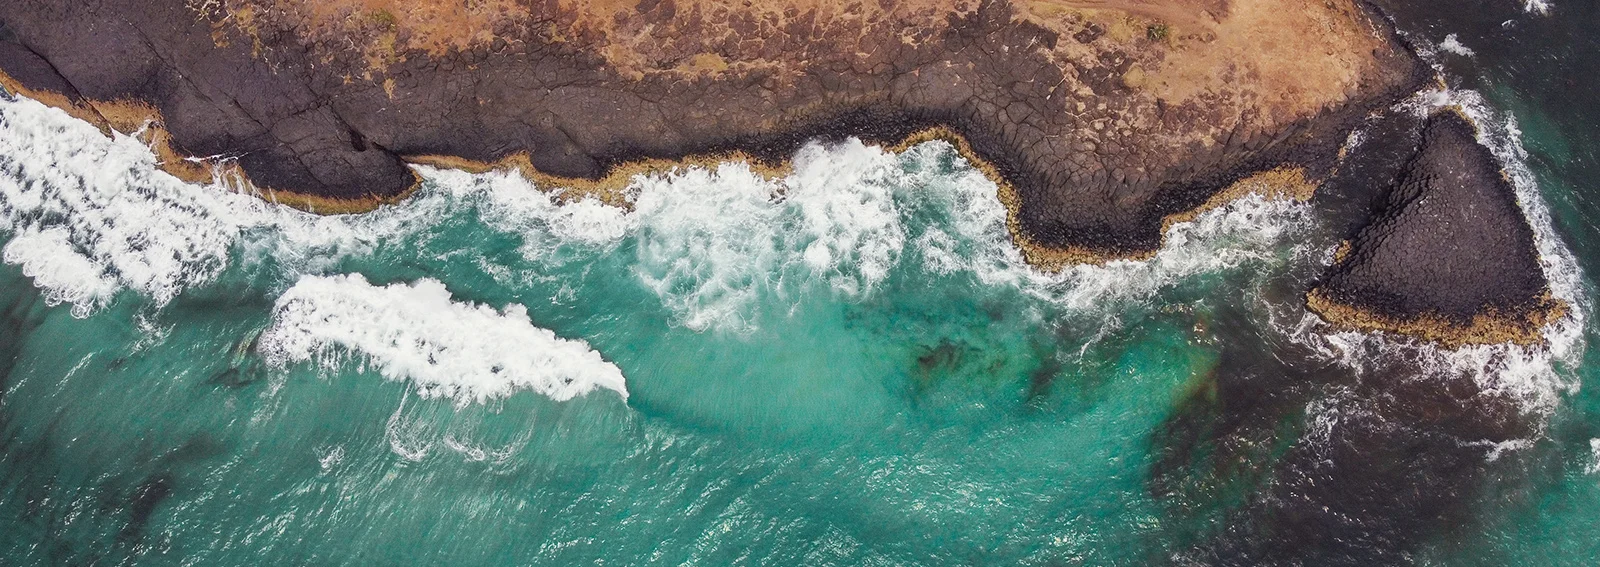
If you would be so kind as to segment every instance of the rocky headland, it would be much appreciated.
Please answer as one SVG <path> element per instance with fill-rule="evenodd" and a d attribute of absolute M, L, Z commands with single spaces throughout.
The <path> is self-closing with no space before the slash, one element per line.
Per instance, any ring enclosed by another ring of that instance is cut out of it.
<path fill-rule="evenodd" d="M 1419 336 L 1450 345 L 1509 342 L 1528 344 L 1539 343 L 1541 327 L 1562 315 L 1567 307 L 1553 296 L 1540 264 L 1533 231 L 1517 201 L 1515 191 L 1492 152 L 1477 141 L 1475 125 L 1458 111 L 1444 110 L 1430 117 L 1422 127 L 1419 147 L 1381 198 L 1371 219 L 1338 249 L 1333 267 L 1307 295 L 1308 306 L 1329 321 L 1348 327 L 1384 330 Z"/>

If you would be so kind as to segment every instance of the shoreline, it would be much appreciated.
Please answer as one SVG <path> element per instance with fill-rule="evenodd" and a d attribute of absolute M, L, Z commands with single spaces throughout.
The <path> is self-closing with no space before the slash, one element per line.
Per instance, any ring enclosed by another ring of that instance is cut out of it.
<path fill-rule="evenodd" d="M 1287 11 L 1274 0 L 1233 0 L 1224 14 L 1179 1 L 1124 9 L 1034 0 L 997 0 L 973 5 L 955 0 L 926 0 L 864 5 L 842 0 L 799 5 L 787 0 L 725 5 L 716 0 L 627 5 L 537 6 L 473 16 L 457 27 L 395 11 L 367 14 L 365 4 L 336 0 L 339 9 L 303 11 L 291 0 L 249 0 L 194 9 L 145 0 L 121 10 L 0 8 L 0 66 L 30 88 L 59 87 L 66 106 L 97 106 L 96 100 L 143 100 L 124 121 L 156 124 L 148 132 L 165 167 L 186 179 L 203 180 L 212 174 L 181 156 L 225 155 L 225 179 L 249 179 L 260 194 L 318 212 L 355 212 L 401 199 L 419 181 L 407 163 L 475 170 L 513 168 L 540 185 L 560 185 L 612 202 L 631 174 L 740 160 L 773 177 L 805 142 L 853 138 L 892 149 L 943 138 L 999 186 L 1013 237 L 1030 262 L 1042 268 L 1147 256 L 1160 248 L 1166 228 L 1224 200 L 1241 181 L 1288 166 L 1312 182 L 1326 175 L 1347 132 L 1369 114 L 1412 92 L 1425 75 L 1422 63 L 1377 9 L 1362 0 L 1306 1 Z M 105 29 L 88 37 L 64 32 L 98 23 Z M 435 0 L 402 0 L 426 8 Z"/>
<path fill-rule="evenodd" d="M 1202 31 L 1127 12 L 1006 0 L 970 5 L 936 0 L 861 8 L 825 0 L 803 15 L 781 0 L 719 8 L 712 21 L 677 30 L 678 8 L 668 5 L 557 7 L 551 27 L 534 30 L 509 25 L 549 7 L 502 16 L 492 33 L 444 47 L 407 44 L 407 33 L 451 34 L 424 21 L 389 18 L 359 22 L 296 12 L 285 0 L 240 0 L 241 4 L 195 10 L 162 4 L 116 14 L 0 7 L 0 85 L 111 132 L 127 132 L 150 147 L 162 170 L 186 182 L 209 183 L 316 214 L 358 213 L 403 202 L 423 184 L 417 165 L 476 172 L 513 171 L 564 201 L 591 197 L 611 206 L 630 207 L 625 190 L 635 177 L 739 161 L 767 180 L 787 177 L 799 147 L 854 138 L 896 154 L 921 143 L 940 140 L 996 186 L 1009 238 L 1028 266 L 1054 273 L 1073 265 L 1149 259 L 1161 249 L 1173 227 L 1250 194 L 1306 201 L 1345 164 L 1349 134 L 1438 78 L 1380 10 L 1363 0 L 1310 1 L 1291 16 L 1270 0 L 1238 0 Z M 1528 340 L 1530 320 L 1466 308 L 1467 303 L 1515 288 L 1527 274 L 1512 275 L 1504 291 L 1444 290 L 1447 318 L 1427 318 L 1412 308 L 1427 300 L 1355 286 L 1336 294 L 1307 292 L 1307 308 L 1353 327 L 1389 329 L 1443 341 Z M 611 41 L 603 32 L 653 30 L 671 27 L 678 47 Z M 125 19 L 95 37 L 60 37 L 50 31 L 81 24 L 72 18 Z M 1378 259 L 1386 274 L 1430 269 L 1426 253 Z M 386 57 L 339 51 L 332 39 L 361 44 L 386 37 Z M 1506 256 L 1458 260 L 1472 267 L 1521 265 L 1521 251 Z M 227 18 L 251 7 L 274 6 L 288 10 L 241 22 Z M 1521 310 L 1519 287 L 1481 305 Z M 1354 237 L 1337 253 L 1336 267 L 1365 252 Z M 689 63 L 649 59 L 682 47 Z M 706 43 L 712 33 L 730 33 L 748 43 Z M 1425 330 L 1454 318 L 1465 331 Z M 137 39 L 158 32 L 172 36 L 160 46 Z M 1175 3 L 1158 7 L 1178 16 L 1193 6 Z M 110 61 L 92 55 L 108 49 L 129 50 Z M 856 33 L 853 45 L 834 44 L 841 32 Z M 749 28 L 752 14 L 777 28 Z M 1325 28 L 1326 37 L 1293 35 Z M 1284 45 L 1259 44 L 1288 34 Z M 710 0 L 683 0 L 688 10 Z"/>
<path fill-rule="evenodd" d="M 1569 308 L 1567 303 L 1547 293 L 1538 300 L 1537 306 L 1521 316 L 1490 309 L 1474 316 L 1469 324 L 1463 325 L 1449 318 L 1433 314 L 1405 317 L 1386 314 L 1333 299 L 1323 290 L 1314 288 L 1305 294 L 1307 308 L 1336 329 L 1363 332 L 1379 331 L 1417 338 L 1437 343 L 1447 349 L 1456 349 L 1467 346 L 1501 344 L 1508 343 L 1526 347 L 1536 347 L 1545 343 L 1544 330 L 1546 326 L 1567 316 Z"/>
<path fill-rule="evenodd" d="M 161 112 L 142 102 L 75 100 L 67 94 L 28 88 L 0 69 L 0 96 L 10 95 L 24 98 L 64 112 L 73 118 L 95 126 L 104 136 L 122 135 L 132 137 L 144 143 L 156 157 L 159 169 L 186 183 L 219 185 L 233 191 L 314 214 L 351 214 L 369 212 L 383 205 L 400 203 L 409 198 L 421 185 L 420 177 L 406 189 L 392 196 L 382 197 L 374 195 L 364 198 L 337 198 L 259 186 L 233 161 L 185 155 L 174 147 L 173 137 L 165 127 Z"/>
<path fill-rule="evenodd" d="M 173 148 L 159 111 L 148 105 L 84 100 L 75 103 L 65 94 L 27 89 L 0 69 L 0 89 L 61 110 L 96 127 L 109 137 L 112 131 L 138 138 L 153 150 L 161 170 L 189 183 L 215 183 L 230 190 L 314 214 L 361 214 L 386 205 L 400 205 L 421 187 L 420 175 L 406 190 L 392 196 L 353 198 L 328 197 L 257 185 L 235 163 L 183 156 Z M 1036 242 L 1021 228 L 1023 204 L 1017 190 L 996 166 L 978 154 L 965 137 L 947 126 L 922 128 L 894 143 L 868 143 L 897 154 L 927 142 L 942 141 L 998 188 L 995 196 L 1006 209 L 1008 235 L 1028 264 L 1045 272 L 1057 272 L 1072 264 L 1100 264 L 1120 260 L 1143 261 L 1155 256 L 1171 227 L 1254 193 L 1272 199 L 1308 200 L 1316 190 L 1316 183 L 1308 179 L 1304 165 L 1284 164 L 1249 174 L 1216 192 L 1199 206 L 1161 217 L 1161 240 L 1155 248 L 1125 254 L 1105 253 L 1079 247 L 1054 247 Z M 463 171 L 476 174 L 498 171 L 515 171 L 542 192 L 558 192 L 562 201 L 592 197 L 604 204 L 624 208 L 631 207 L 622 193 L 636 175 L 657 175 L 688 167 L 713 169 L 724 163 L 746 163 L 757 175 L 772 180 L 787 176 L 792 166 L 789 158 L 774 162 L 737 150 L 694 155 L 678 159 L 650 158 L 620 162 L 598 178 L 560 176 L 539 171 L 523 151 L 489 163 L 451 155 L 401 156 L 403 163 Z M 119 120 L 105 119 L 105 108 L 117 108 Z"/>
<path fill-rule="evenodd" d="M 170 145 L 159 111 L 137 103 L 85 101 L 74 103 L 64 94 L 27 89 L 0 70 L 0 94 L 10 93 L 62 111 L 103 131 L 136 137 L 152 149 L 162 170 L 188 183 L 214 183 L 227 189 L 314 214 L 360 214 L 387 205 L 399 205 L 412 196 L 424 180 L 419 176 L 409 189 L 395 196 L 352 199 L 319 196 L 256 186 L 235 163 L 182 158 Z M 1436 342 L 1451 349 L 1469 345 L 1509 343 L 1530 346 L 1543 342 L 1542 327 L 1565 316 L 1570 306 L 1546 293 L 1536 301 L 1537 306 L 1520 316 L 1492 309 L 1474 316 L 1467 325 L 1431 313 L 1410 317 L 1385 313 L 1336 300 L 1319 287 L 1305 293 L 1306 307 L 1336 328 L 1394 333 Z M 682 167 L 714 168 L 723 163 L 743 162 L 767 180 L 787 176 L 792 165 L 788 159 L 776 163 L 737 151 L 675 159 L 648 159 L 620 163 L 598 179 L 559 176 L 538 171 L 525 154 L 516 154 L 494 162 L 483 162 L 452 156 L 430 155 L 404 157 L 405 163 L 477 173 L 514 170 L 541 192 L 558 192 L 562 200 L 592 198 L 611 206 L 631 208 L 623 192 L 636 175 L 661 175 Z M 1022 204 L 1016 190 L 995 166 L 977 154 L 964 136 L 944 126 L 921 129 L 893 144 L 873 144 L 895 154 L 926 142 L 945 141 L 966 162 L 996 185 L 996 197 L 1006 209 L 1008 236 L 1030 266 L 1050 273 L 1074 264 L 1099 264 L 1119 260 L 1144 261 L 1154 256 L 1160 248 L 1128 255 L 1104 254 L 1085 249 L 1057 248 L 1037 244 L 1019 227 Z M 1173 226 L 1254 193 L 1272 199 L 1308 200 L 1314 195 L 1319 182 L 1308 178 L 1304 165 L 1284 164 L 1245 176 L 1216 192 L 1198 207 L 1162 217 L 1162 241 Z M 1351 243 L 1346 239 L 1336 251 L 1333 266 L 1339 266 L 1350 255 Z M 1470 121 L 1459 109 L 1445 110 Z M 109 109 L 118 120 L 106 118 Z"/>

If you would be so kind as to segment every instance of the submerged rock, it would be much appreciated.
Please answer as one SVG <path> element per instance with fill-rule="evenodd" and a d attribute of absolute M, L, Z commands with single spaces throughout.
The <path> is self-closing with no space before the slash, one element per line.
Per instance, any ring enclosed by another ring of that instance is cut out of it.
<path fill-rule="evenodd" d="M 1424 126 L 1420 148 L 1388 193 L 1375 217 L 1336 253 L 1335 262 L 1321 282 L 1308 293 L 1308 306 L 1330 322 L 1349 327 L 1392 331 L 1419 336 L 1453 346 L 1472 343 L 1538 343 L 1540 328 L 1563 313 L 1566 306 L 1553 298 L 1535 246 L 1534 233 L 1517 202 L 1515 191 L 1492 152 L 1477 142 L 1475 126 L 1458 111 L 1443 111 L 1431 117 Z"/>

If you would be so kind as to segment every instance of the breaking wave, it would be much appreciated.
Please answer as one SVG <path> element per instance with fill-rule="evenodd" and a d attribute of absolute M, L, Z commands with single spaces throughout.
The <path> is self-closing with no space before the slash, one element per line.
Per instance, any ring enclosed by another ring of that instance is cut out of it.
<path fill-rule="evenodd" d="M 389 380 L 410 380 L 423 397 L 450 397 L 460 405 L 508 396 L 518 390 L 529 390 L 563 402 L 602 387 L 628 397 L 622 372 L 583 341 L 558 338 L 553 331 L 532 325 L 525 307 L 514 303 L 499 311 L 481 304 L 453 301 L 450 292 L 438 280 L 422 279 L 412 283 L 374 286 L 359 274 L 304 277 L 277 300 L 271 328 L 262 335 L 258 348 L 268 361 L 280 367 L 297 362 L 315 361 L 331 369 L 357 354 Z"/>
<path fill-rule="evenodd" d="M 788 175 L 771 180 L 739 162 L 634 177 L 625 192 L 630 206 L 616 207 L 588 198 L 563 198 L 564 188 L 537 187 L 515 172 L 474 173 L 418 167 L 425 184 L 408 202 L 359 215 L 316 216 L 233 191 L 220 177 L 210 184 L 187 184 L 159 170 L 156 156 L 134 136 L 110 137 L 56 109 L 19 97 L 0 101 L 0 222 L 12 235 L 3 259 L 21 266 L 52 302 L 69 302 L 80 317 L 101 308 L 125 288 L 140 293 L 159 308 L 187 289 L 208 284 L 232 266 L 269 266 L 253 275 L 289 287 L 302 277 L 336 273 L 345 258 L 371 256 L 382 246 L 468 218 L 493 231 L 520 238 L 522 265 L 483 265 L 497 278 L 540 278 L 541 265 L 590 262 L 620 253 L 638 284 L 656 296 L 675 324 L 698 331 L 748 332 L 761 326 L 763 305 L 787 313 L 806 296 L 826 292 L 850 301 L 869 297 L 895 277 L 971 277 L 983 286 L 1009 286 L 1068 311 L 1112 319 L 1128 301 L 1143 301 L 1190 276 L 1286 258 L 1282 244 L 1312 226 L 1310 205 L 1252 195 L 1170 227 L 1160 251 L 1149 259 L 1074 266 L 1053 274 L 1027 266 L 1011 241 L 995 185 L 943 142 L 929 142 L 896 154 L 855 140 L 805 146 L 795 155 Z"/>
<path fill-rule="evenodd" d="M 970 272 L 986 285 L 1012 285 L 1041 300 L 1066 308 L 1070 311 L 1103 314 L 1130 301 L 1146 300 L 1164 289 L 1196 275 L 1280 261 L 1300 252 L 1295 246 L 1283 251 L 1281 245 L 1314 226 L 1310 204 L 1252 193 L 1168 228 L 1161 247 L 1152 257 L 1142 260 L 1114 260 L 1099 264 L 1077 264 L 1054 273 L 1040 271 L 1027 264 L 1011 241 L 1006 222 L 1006 210 L 997 198 L 997 186 L 976 170 L 966 166 L 955 175 L 930 175 L 935 162 L 954 152 L 944 141 L 916 146 L 901 156 L 907 174 L 895 177 L 908 193 L 921 201 L 912 207 L 935 207 L 947 211 L 949 217 L 923 227 L 913 239 L 925 269 L 935 272 Z"/>
<path fill-rule="evenodd" d="M 71 242 L 71 232 L 58 226 L 19 231 L 6 245 L 0 254 L 7 263 L 21 266 L 23 273 L 34 280 L 37 287 L 46 290 L 45 298 L 49 304 L 71 303 L 74 316 L 83 317 L 108 302 L 121 287 L 121 282 L 108 274 L 105 265 L 77 254 Z"/>
<path fill-rule="evenodd" d="M 119 134 L 108 140 L 94 127 L 35 101 L 0 99 L 0 224 L 14 235 L 4 254 L 6 262 L 20 264 L 53 303 L 70 302 L 81 316 L 107 303 L 118 288 L 133 288 L 163 305 L 183 289 L 216 276 L 226 259 L 228 245 L 239 230 L 225 221 L 224 199 L 200 197 L 204 191 L 157 172 L 154 157 L 137 139 Z"/>
<path fill-rule="evenodd" d="M 962 161 L 946 142 L 928 142 L 896 155 L 853 139 L 837 145 L 808 144 L 795 156 L 791 173 L 775 180 L 764 177 L 743 163 L 725 163 L 712 168 L 686 166 L 667 173 L 635 176 L 625 191 L 632 208 L 612 207 L 587 199 L 560 205 L 516 173 L 475 174 L 419 167 L 425 179 L 457 197 L 489 196 L 477 202 L 491 226 L 525 235 L 524 255 L 530 260 L 566 256 L 556 250 L 573 243 L 610 250 L 619 242 L 632 239 L 632 268 L 640 283 L 653 292 L 681 325 L 694 330 L 750 331 L 758 327 L 756 306 L 769 301 L 792 302 L 816 286 L 851 299 L 869 296 L 899 269 L 934 275 L 970 274 L 984 285 L 1014 286 L 1037 298 L 1072 310 L 1103 314 L 1120 301 L 1146 299 L 1166 287 L 1193 275 L 1286 258 L 1279 245 L 1312 226 L 1309 204 L 1250 195 L 1171 227 L 1159 252 L 1149 259 L 1073 266 L 1054 274 L 1029 267 L 1012 244 L 995 184 Z"/>
<path fill-rule="evenodd" d="M 74 315 L 85 316 L 107 304 L 121 289 L 133 289 L 160 307 L 187 289 L 210 283 L 239 257 L 248 262 L 271 257 L 293 272 L 323 270 L 345 255 L 366 253 L 387 236 L 427 224 L 430 207 L 389 207 L 365 216 L 317 216 L 230 190 L 220 177 L 207 185 L 188 184 L 158 169 L 157 157 L 136 137 L 115 133 L 109 139 L 97 129 L 60 111 L 27 98 L 0 99 L 0 230 L 13 236 L 4 253 L 5 262 L 20 265 L 52 303 L 72 303 Z"/>
<path fill-rule="evenodd" d="M 608 206 L 592 199 L 560 200 L 563 188 L 539 188 L 515 172 L 476 174 L 422 167 L 417 170 L 439 191 L 473 202 L 491 227 L 523 237 L 522 255 L 531 262 L 571 258 L 562 250 L 577 247 L 583 257 L 615 252 L 617 243 L 632 240 L 630 269 L 641 285 L 653 292 L 678 323 L 693 330 L 750 331 L 758 325 L 751 314 L 762 300 L 801 293 L 809 283 L 820 282 L 846 296 L 859 298 L 881 285 L 903 250 L 904 231 L 885 177 L 892 172 L 893 155 L 854 141 L 832 148 L 809 144 L 796 155 L 791 176 L 768 180 L 744 163 L 724 163 L 715 168 L 683 167 L 667 173 L 635 176 L 625 190 L 630 208 Z"/>

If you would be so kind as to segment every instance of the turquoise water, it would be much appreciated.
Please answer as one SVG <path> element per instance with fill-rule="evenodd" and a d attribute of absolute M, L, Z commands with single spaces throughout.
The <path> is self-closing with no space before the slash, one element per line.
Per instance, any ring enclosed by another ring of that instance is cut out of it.
<path fill-rule="evenodd" d="M 1580 213 L 1557 197 L 1564 180 L 1514 166 L 1562 296 L 1580 307 L 1545 350 L 1487 347 L 1450 353 L 1392 338 L 1334 332 L 1303 312 L 1298 291 L 1325 266 L 1337 241 L 1311 204 L 1248 198 L 1175 228 L 1155 259 L 1041 274 L 1026 268 L 1008 242 L 994 187 L 940 142 L 893 154 L 852 142 L 803 149 L 791 178 L 764 181 L 739 163 L 634 180 L 632 210 L 558 199 L 512 175 L 423 170 L 426 184 L 410 201 L 360 216 L 314 217 L 212 186 L 185 185 L 163 175 L 136 139 L 107 140 L 92 128 L 28 100 L 0 101 L 0 218 L 5 224 L 0 291 L 0 564 L 254 564 L 1097 565 L 1307 563 L 1592 564 L 1600 541 L 1600 404 L 1586 352 L 1587 286 L 1552 220 Z M 1438 95 L 1473 107 L 1505 157 L 1522 164 L 1503 114 L 1469 92 Z M 1521 119 L 1523 137 L 1542 138 L 1537 118 Z"/>

